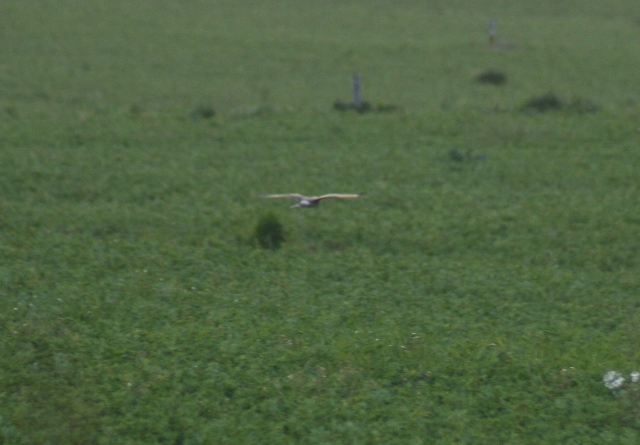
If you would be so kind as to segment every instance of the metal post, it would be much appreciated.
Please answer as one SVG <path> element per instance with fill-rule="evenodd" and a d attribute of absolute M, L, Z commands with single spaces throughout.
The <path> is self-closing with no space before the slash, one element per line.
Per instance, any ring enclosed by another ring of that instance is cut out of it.
<path fill-rule="evenodd" d="M 354 107 L 359 108 L 361 105 L 361 83 L 359 74 L 353 74 L 352 79 L 352 103 Z"/>
<path fill-rule="evenodd" d="M 489 21 L 488 29 L 489 43 L 489 47 L 491 48 L 495 48 L 496 42 L 496 24 L 495 19 L 491 18 Z"/>

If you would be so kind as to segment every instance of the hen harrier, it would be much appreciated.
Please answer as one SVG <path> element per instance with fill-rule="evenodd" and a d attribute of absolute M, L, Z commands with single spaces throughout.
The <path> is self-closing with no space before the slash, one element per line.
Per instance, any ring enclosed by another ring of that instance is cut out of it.
<path fill-rule="evenodd" d="M 292 208 L 313 207 L 317 207 L 320 203 L 321 200 L 331 198 L 358 198 L 361 194 L 327 194 L 319 196 L 306 196 L 299 194 L 271 194 L 267 195 L 263 195 L 262 198 L 290 198 L 296 200 L 297 202 L 295 205 L 291 206 Z"/>

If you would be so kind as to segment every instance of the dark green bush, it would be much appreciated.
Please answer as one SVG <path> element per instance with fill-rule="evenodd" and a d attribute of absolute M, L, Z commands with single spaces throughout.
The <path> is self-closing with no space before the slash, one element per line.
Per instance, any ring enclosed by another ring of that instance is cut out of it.
<path fill-rule="evenodd" d="M 262 217 L 256 226 L 255 235 L 258 242 L 261 247 L 267 249 L 278 249 L 285 240 L 284 228 L 277 217 L 273 214 L 270 213 Z"/>
<path fill-rule="evenodd" d="M 532 112 L 565 111 L 581 114 L 592 113 L 598 112 L 600 108 L 596 103 L 589 99 L 579 98 L 575 98 L 571 101 L 567 101 L 551 92 L 544 95 L 533 97 L 523 104 L 521 111 Z"/>
<path fill-rule="evenodd" d="M 501 71 L 494 69 L 488 69 L 478 74 L 475 78 L 476 82 L 497 85 L 501 85 L 506 83 L 507 77 L 505 73 Z"/>
<path fill-rule="evenodd" d="M 555 94 L 551 92 L 540 96 L 535 96 L 529 99 L 521 108 L 522 111 L 542 112 L 555 111 L 561 110 L 565 106 L 565 102 L 561 98 Z"/>

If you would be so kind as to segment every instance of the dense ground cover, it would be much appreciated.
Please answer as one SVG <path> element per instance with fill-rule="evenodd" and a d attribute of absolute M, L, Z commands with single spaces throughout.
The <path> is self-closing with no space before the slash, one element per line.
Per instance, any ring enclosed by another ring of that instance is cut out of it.
<path fill-rule="evenodd" d="M 534 8 L 527 2 L 393 2 L 264 2 L 248 7 L 225 1 L 65 2 L 3 2 L 0 17 L 4 41 L 0 71 L 0 333 L 0 444 L 166 443 L 527 443 L 638 443 L 640 390 L 633 383 L 613 392 L 601 382 L 605 372 L 640 370 L 638 212 L 639 9 L 634 2 L 551 2 Z M 365 192 L 354 202 L 326 202 L 318 209 L 291 210 L 286 202 L 258 200 L 260 193 Z M 351 72 L 362 74 L 365 99 L 400 107 L 387 113 L 341 113 L 331 109 L 334 99 L 348 100 Z M 256 238 L 256 226 L 268 216 L 281 223 L 286 238 L 280 249 L 263 249 Z M 541 113 L 520 111 L 523 102 L 550 93 L 579 106 Z M 515 50 L 488 50 L 485 24 L 496 16 L 499 41 L 513 41 Z M 502 87 L 477 83 L 473 78 L 486 68 L 504 71 L 508 80 Z"/>

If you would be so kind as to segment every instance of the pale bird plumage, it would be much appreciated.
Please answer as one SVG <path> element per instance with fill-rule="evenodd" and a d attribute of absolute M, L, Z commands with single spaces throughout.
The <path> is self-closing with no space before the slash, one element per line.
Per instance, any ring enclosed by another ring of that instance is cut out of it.
<path fill-rule="evenodd" d="M 327 194 L 319 196 L 305 196 L 300 194 L 293 193 L 289 194 L 269 194 L 261 196 L 264 198 L 286 198 L 293 199 L 298 202 L 292 206 L 292 208 L 315 207 L 319 205 L 322 200 L 331 198 L 344 199 L 349 199 L 358 198 L 362 194 L 339 194 L 335 193 Z"/>

